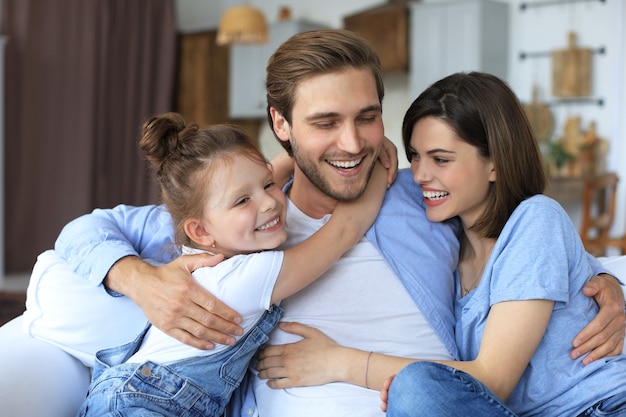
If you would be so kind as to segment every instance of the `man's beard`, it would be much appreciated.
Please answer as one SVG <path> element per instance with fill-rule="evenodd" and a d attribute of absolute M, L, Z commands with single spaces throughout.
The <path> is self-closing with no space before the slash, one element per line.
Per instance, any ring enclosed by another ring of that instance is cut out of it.
<path fill-rule="evenodd" d="M 347 202 L 355 200 L 363 194 L 366 188 L 368 182 L 373 171 L 374 165 L 370 167 L 367 173 L 365 181 L 357 188 L 353 187 L 346 187 L 339 190 L 334 189 L 329 181 L 323 175 L 318 166 L 315 162 L 301 154 L 298 149 L 297 140 L 292 136 L 291 144 L 293 152 L 293 157 L 296 164 L 309 181 L 324 194 L 338 201 L 342 201 Z"/>

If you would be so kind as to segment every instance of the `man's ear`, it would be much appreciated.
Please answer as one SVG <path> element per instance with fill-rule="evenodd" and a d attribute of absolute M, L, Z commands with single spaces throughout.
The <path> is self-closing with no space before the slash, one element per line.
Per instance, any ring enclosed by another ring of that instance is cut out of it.
<path fill-rule="evenodd" d="M 186 219 L 183 226 L 186 234 L 192 241 L 204 248 L 215 247 L 215 241 L 210 233 L 206 228 L 202 222 L 197 219 Z"/>
<path fill-rule="evenodd" d="M 288 122 L 278 110 L 273 107 L 270 107 L 270 114 L 272 118 L 273 124 L 273 129 L 275 134 L 280 140 L 285 142 L 290 140 L 290 127 Z"/>

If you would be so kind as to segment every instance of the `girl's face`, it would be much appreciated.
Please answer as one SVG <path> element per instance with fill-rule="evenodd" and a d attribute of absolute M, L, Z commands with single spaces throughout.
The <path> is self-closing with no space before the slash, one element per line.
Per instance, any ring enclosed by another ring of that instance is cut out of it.
<path fill-rule="evenodd" d="M 210 191 L 204 207 L 204 220 L 200 222 L 207 234 L 204 244 L 212 252 L 223 253 L 227 258 L 237 254 L 256 252 L 269 249 L 274 249 L 286 241 L 287 235 L 285 227 L 286 199 L 280 188 L 274 183 L 272 173 L 267 164 L 261 164 L 244 155 L 235 155 L 216 164 L 209 174 L 205 176 L 206 185 Z"/>
<path fill-rule="evenodd" d="M 422 187 L 428 220 L 437 222 L 460 216 L 465 228 L 471 227 L 484 211 L 490 182 L 494 182 L 496 177 L 492 162 L 479 155 L 477 148 L 462 140 L 449 126 L 445 121 L 431 116 L 419 120 L 414 126 L 410 143 L 411 147 L 410 152 L 412 156 L 411 167 L 415 182 Z"/>

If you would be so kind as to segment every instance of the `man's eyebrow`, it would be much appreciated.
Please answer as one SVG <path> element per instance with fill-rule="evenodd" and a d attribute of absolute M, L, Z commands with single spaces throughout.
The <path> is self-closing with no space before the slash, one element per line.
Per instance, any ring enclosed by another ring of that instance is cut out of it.
<path fill-rule="evenodd" d="M 340 115 L 339 113 L 335 112 L 320 112 L 309 115 L 305 119 L 306 121 L 319 120 L 317 119 L 332 118 L 339 117 Z"/>
<path fill-rule="evenodd" d="M 373 111 L 382 112 L 382 108 L 380 104 L 377 104 L 373 105 L 366 107 L 359 112 L 359 114 L 365 113 Z"/>
<path fill-rule="evenodd" d="M 309 121 L 327 118 L 332 118 L 339 117 L 341 113 L 335 112 L 318 112 L 306 117 L 304 120 Z M 382 112 L 380 104 L 375 105 L 371 105 L 359 110 L 358 114 L 362 114 L 373 111 Z"/>

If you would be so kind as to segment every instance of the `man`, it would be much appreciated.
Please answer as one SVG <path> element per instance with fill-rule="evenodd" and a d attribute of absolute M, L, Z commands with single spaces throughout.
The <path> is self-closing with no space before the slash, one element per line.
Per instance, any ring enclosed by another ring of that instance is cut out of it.
<path fill-rule="evenodd" d="M 401 173 L 389 191 L 377 222 L 363 240 L 350 251 L 323 277 L 296 296 L 284 301 L 285 321 L 295 321 L 319 328 L 339 343 L 370 351 L 415 358 L 450 359 L 456 356 L 453 334 L 452 277 L 458 251 L 458 242 L 451 227 L 428 223 L 424 214 L 420 192 L 408 172 Z M 296 161 L 292 186 L 287 190 L 290 202 L 287 221 L 291 246 L 314 232 L 331 215 L 337 200 L 352 200 L 363 191 L 383 141 L 382 102 L 384 91 L 378 58 L 363 40 L 346 31 L 329 30 L 296 35 L 280 47 L 269 61 L 267 79 L 268 119 L 276 136 Z M 182 257 L 162 267 L 152 266 L 139 258 L 148 258 L 156 265 L 171 261 L 174 257 L 164 250 L 171 241 L 167 214 L 155 208 L 118 207 L 112 210 L 98 211 L 74 221 L 63 230 L 55 248 L 78 273 L 96 286 L 103 282 L 109 291 L 124 294 L 134 301 L 154 324 L 180 340 L 200 348 L 210 348 L 211 342 L 232 344 L 238 329 L 235 323 L 237 314 L 203 291 L 188 277 L 189 271 L 212 262 L 206 257 Z M 257 406 L 246 395 L 241 412 L 246 415 L 277 416 L 312 416 L 381 416 L 377 390 L 383 382 L 378 379 L 367 384 L 367 357 L 354 364 L 363 370 L 364 380 L 361 386 L 337 383 L 321 386 L 273 390 L 255 376 L 250 380 Z M 601 356 L 616 349 L 622 338 L 624 314 L 605 313 L 596 324 L 605 331 L 578 348 L 584 352 L 602 344 L 594 353 Z M 277 329 L 271 343 L 289 342 L 298 339 Z M 600 278 L 604 285 L 600 295 L 606 297 L 616 287 Z M 623 306 L 623 300 L 612 299 L 609 303 L 613 312 Z M 588 331 L 581 336 L 586 341 L 594 331 Z M 129 321 L 139 321 L 134 315 Z"/>

